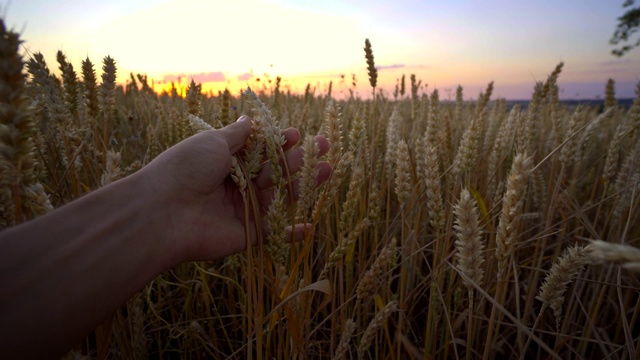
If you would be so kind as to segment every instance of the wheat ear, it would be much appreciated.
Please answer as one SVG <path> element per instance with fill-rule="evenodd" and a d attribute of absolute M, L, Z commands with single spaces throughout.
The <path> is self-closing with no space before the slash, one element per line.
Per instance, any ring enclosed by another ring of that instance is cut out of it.
<path fill-rule="evenodd" d="M 362 277 L 359 281 L 356 290 L 357 299 L 360 301 L 367 298 L 375 292 L 378 283 L 385 269 L 385 265 L 396 262 L 396 238 L 393 238 L 391 242 L 382 250 L 372 266 L 370 268 Z"/>
<path fill-rule="evenodd" d="M 405 141 L 401 139 L 396 149 L 397 153 L 395 157 L 396 163 L 395 191 L 401 207 L 406 207 L 406 203 L 410 196 L 412 187 L 411 174 L 409 159 L 410 156 L 408 147 Z"/>
<path fill-rule="evenodd" d="M 332 359 L 335 360 L 339 360 L 344 359 L 346 354 L 349 349 L 349 345 L 352 337 L 355 330 L 356 326 L 355 322 L 351 319 L 346 321 L 344 326 L 340 341 L 337 346 L 336 350 Z"/>
<path fill-rule="evenodd" d="M 461 270 L 470 280 L 479 285 L 482 280 L 484 272 L 482 265 L 485 260 L 483 254 L 484 245 L 482 241 L 482 232 L 479 223 L 479 217 L 476 203 L 467 189 L 462 189 L 459 201 L 455 206 L 454 211 L 456 219 L 454 227 L 457 237 L 455 244 L 458 251 L 456 255 L 458 261 L 457 268 Z M 473 285 L 464 281 L 470 293 L 471 302 L 473 298 L 472 295 Z"/>
<path fill-rule="evenodd" d="M 562 305 L 564 301 L 564 295 L 570 282 L 590 261 L 583 246 L 576 245 L 567 249 L 557 262 L 553 264 L 542 285 L 536 298 L 544 303 L 540 313 L 542 313 L 547 306 L 553 309 L 556 320 L 556 327 L 559 331 L 562 317 Z"/>
<path fill-rule="evenodd" d="M 624 244 L 617 244 L 599 240 L 594 240 L 586 247 L 587 253 L 594 261 L 602 261 L 617 264 L 626 269 L 633 271 L 640 272 L 640 250 L 639 248 Z"/>
<path fill-rule="evenodd" d="M 514 159 L 510 173 L 507 180 L 507 188 L 503 198 L 502 211 L 500 215 L 498 228 L 496 238 L 496 257 L 498 261 L 498 279 L 502 281 L 506 280 L 506 275 L 510 259 L 514 251 L 517 232 L 517 227 L 519 218 L 522 213 L 528 183 L 532 168 L 532 158 L 525 155 L 527 154 L 518 154 Z"/>
<path fill-rule="evenodd" d="M 353 245 L 360 235 L 370 226 L 371 222 L 365 217 L 354 229 L 348 236 L 343 239 L 340 243 L 332 252 L 329 256 L 328 260 L 325 264 L 323 270 L 320 275 L 320 279 L 324 278 L 329 270 L 336 265 Z"/>
<path fill-rule="evenodd" d="M 0 168 L 0 175 L 4 177 L 3 181 L 8 187 L 3 186 L 2 195 L 2 206 L 9 213 L 1 216 L 2 226 L 12 225 L 14 221 L 22 222 L 23 218 L 22 212 L 29 210 L 35 215 L 43 214 L 53 209 L 48 197 L 38 179 L 36 171 L 39 165 L 36 155 L 36 149 L 33 139 L 37 131 L 30 109 L 30 101 L 27 96 L 25 85 L 25 77 L 22 58 L 18 51 L 22 42 L 17 33 L 6 29 L 4 21 L 0 19 L 0 101 L 2 108 L 0 119 L 0 155 L 4 158 Z M 12 204 L 10 198 L 15 199 Z"/>
<path fill-rule="evenodd" d="M 398 311 L 398 301 L 395 300 L 390 302 L 386 305 L 382 311 L 378 312 L 372 322 L 368 326 L 365 331 L 361 339 L 360 345 L 358 349 L 358 358 L 360 359 L 364 358 L 365 354 L 367 351 L 377 332 L 382 326 L 389 316 L 394 312 Z"/>

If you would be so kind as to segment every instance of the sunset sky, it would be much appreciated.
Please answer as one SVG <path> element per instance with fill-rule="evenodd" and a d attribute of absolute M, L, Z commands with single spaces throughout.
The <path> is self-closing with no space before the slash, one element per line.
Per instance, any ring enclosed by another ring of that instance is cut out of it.
<path fill-rule="evenodd" d="M 332 80 L 334 96 L 347 95 L 353 73 L 357 78 L 357 92 L 364 97 L 370 94 L 363 49 L 365 37 L 371 40 L 379 75 L 379 84 L 390 96 L 398 78 L 415 74 L 430 91 L 437 87 L 444 99 L 453 96 L 456 85 L 463 85 L 466 98 L 474 98 L 491 81 L 495 81 L 495 96 L 511 99 L 529 99 L 535 80 L 544 80 L 560 60 L 566 63 L 559 81 L 562 98 L 602 98 L 607 79 L 614 78 L 618 97 L 634 97 L 634 87 L 640 80 L 640 48 L 619 59 L 611 55 L 609 42 L 619 16 L 623 14 L 623 0 L 443 0 L 425 1 L 400 0 L 310 1 L 276 0 L 208 1 L 200 0 L 114 0 L 63 0 L 1 1 L 3 15 L 8 25 L 21 32 L 28 52 L 42 51 L 51 70 L 58 71 L 54 53 L 60 48 L 80 73 L 80 61 L 88 56 L 101 74 L 101 60 L 106 55 L 112 56 L 118 65 L 118 81 L 124 83 L 131 72 L 147 74 L 158 86 L 180 79 L 185 85 L 192 78 L 215 92 L 226 87 L 233 91 L 256 84 L 256 79 L 283 77 L 283 86 L 302 92 L 309 81 L 320 93 Z"/>

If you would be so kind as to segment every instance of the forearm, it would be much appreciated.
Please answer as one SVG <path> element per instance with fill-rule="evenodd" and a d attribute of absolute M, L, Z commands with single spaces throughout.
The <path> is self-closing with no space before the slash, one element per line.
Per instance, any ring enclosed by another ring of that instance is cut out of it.
<path fill-rule="evenodd" d="M 50 350 L 60 355 L 95 327 L 137 291 L 168 267 L 176 264 L 180 260 L 174 245 L 158 230 L 169 218 L 163 218 L 168 212 L 161 210 L 140 176 L 134 175 L 87 195 L 45 216 L 0 233 L 0 330 L 1 351 L 5 356 L 14 353 L 21 358 L 49 354 Z"/>

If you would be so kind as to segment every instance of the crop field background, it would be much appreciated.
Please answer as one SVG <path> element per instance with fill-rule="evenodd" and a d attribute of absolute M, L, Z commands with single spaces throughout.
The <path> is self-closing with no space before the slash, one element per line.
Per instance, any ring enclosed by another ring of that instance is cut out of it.
<path fill-rule="evenodd" d="M 61 51 L 55 59 L 46 59 L 38 52 L 23 57 L 15 53 L 17 37 L 2 24 L 0 51 L 1 142 L 0 179 L 0 229 L 26 222 L 104 185 L 134 173 L 166 149 L 205 128 L 219 128 L 245 114 L 252 116 L 255 147 L 264 150 L 242 156 L 239 161 L 272 161 L 264 129 L 295 127 L 301 131 L 306 162 L 299 179 L 308 185 L 292 207 L 273 206 L 266 218 L 270 231 L 245 251 L 220 261 L 184 263 L 158 277 L 71 351 L 67 358 L 136 359 L 154 358 L 347 359 L 477 359 L 503 358 L 552 359 L 590 358 L 636 359 L 640 356 L 640 226 L 640 82 L 636 89 L 637 98 L 628 107 L 617 104 L 614 81 L 602 81 L 607 94 L 604 104 L 561 104 L 557 81 L 562 75 L 562 62 L 542 81 L 532 83 L 533 95 L 528 103 L 515 106 L 492 96 L 493 82 L 479 94 L 467 94 L 461 85 L 453 101 L 444 101 L 437 89 L 421 86 L 423 79 L 403 77 L 394 94 L 377 93 L 374 57 L 368 40 L 362 65 L 368 67 L 372 97 L 364 99 L 355 92 L 343 99 L 333 98 L 331 87 L 322 90 L 308 86 L 304 94 L 293 94 L 280 87 L 280 77 L 241 92 L 203 93 L 195 81 L 186 89 L 156 94 L 144 74 L 132 74 L 125 86 L 116 85 L 117 60 L 108 56 L 72 64 Z M 312 184 L 315 148 L 312 135 L 324 134 L 332 146 L 325 158 L 333 167 L 332 178 L 315 190 Z M 312 223 L 304 241 L 286 245 L 282 227 L 300 222 Z M 278 191 L 286 198 L 287 186 L 283 182 Z"/>

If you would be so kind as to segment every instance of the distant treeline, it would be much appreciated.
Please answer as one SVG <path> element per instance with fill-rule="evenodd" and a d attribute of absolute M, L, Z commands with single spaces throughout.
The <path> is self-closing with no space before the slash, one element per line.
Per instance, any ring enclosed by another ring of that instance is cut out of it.
<path fill-rule="evenodd" d="M 584 99 L 564 100 L 560 100 L 560 104 L 572 108 L 582 104 L 587 105 L 591 107 L 595 107 L 604 108 L 604 103 L 605 101 L 603 97 L 602 99 Z M 530 100 L 507 100 L 507 106 L 509 109 L 516 105 L 520 105 L 521 108 L 526 109 L 528 105 Z M 622 99 L 616 99 L 619 106 L 627 110 L 632 105 L 634 98 L 624 98 Z"/>

